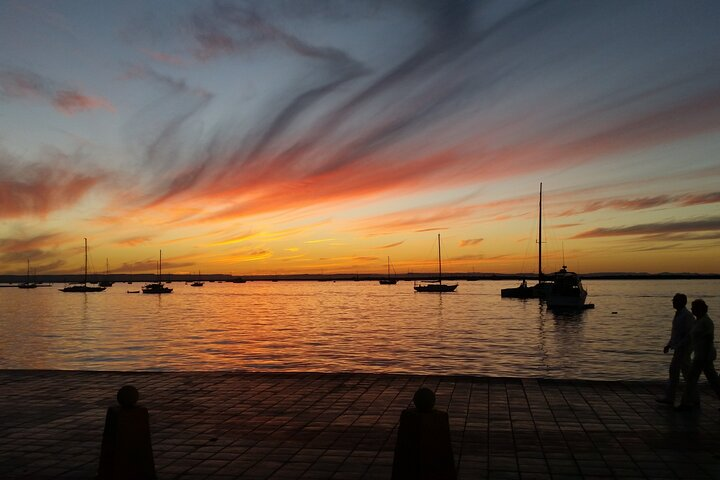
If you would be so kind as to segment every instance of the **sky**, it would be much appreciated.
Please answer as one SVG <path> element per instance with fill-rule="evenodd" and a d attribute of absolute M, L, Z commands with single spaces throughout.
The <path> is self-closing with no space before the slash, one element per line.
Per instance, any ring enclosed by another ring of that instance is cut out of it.
<path fill-rule="evenodd" d="M 153 273 L 162 249 L 163 272 L 247 274 L 385 273 L 389 261 L 396 273 L 435 271 L 438 233 L 441 237 L 443 272 L 536 273 L 540 183 L 543 189 L 543 271 L 554 271 L 564 263 L 576 272 L 720 272 L 720 1 L 439 1 L 431 0 L 155 1 L 0 0 L 0 273 L 25 274 L 28 263 L 36 274 L 79 274 L 83 267 L 83 238 L 88 238 L 91 271 Z"/>

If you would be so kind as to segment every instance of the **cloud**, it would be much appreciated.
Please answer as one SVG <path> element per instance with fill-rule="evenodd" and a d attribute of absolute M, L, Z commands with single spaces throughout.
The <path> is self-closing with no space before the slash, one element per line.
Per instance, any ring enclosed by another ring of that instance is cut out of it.
<path fill-rule="evenodd" d="M 203 211 L 183 219 L 188 222 L 220 222 L 267 213 L 297 211 L 398 192 L 411 192 L 468 185 L 604 161 L 608 157 L 716 131 L 720 126 L 720 73 L 686 40 L 713 26 L 706 16 L 689 9 L 684 24 L 700 26 L 663 32 L 671 7 L 651 12 L 636 5 L 623 11 L 623 23 L 610 5 L 561 5 L 551 2 L 514 3 L 491 8 L 477 2 L 396 2 L 389 4 L 342 3 L 304 12 L 301 7 L 281 8 L 274 4 L 217 2 L 201 6 L 185 19 L 182 32 L 190 37 L 192 48 L 183 54 L 205 61 L 208 69 L 239 56 L 260 71 L 282 72 L 254 86 L 251 102 L 245 98 L 224 117 L 203 115 L 221 96 L 151 69 L 141 68 L 137 78 L 157 84 L 167 95 L 138 113 L 128 128 L 128 136 L 142 148 L 145 165 L 155 173 L 143 205 L 157 208 L 167 204 L 203 205 Z M 607 209 L 634 210 L 651 208 L 678 200 L 667 195 L 590 203 L 565 214 Z M 386 228 L 425 230 L 436 228 L 431 219 L 399 220 Z M 357 32 L 370 25 L 384 34 L 369 39 Z M 667 73 L 666 64 L 681 60 L 688 68 Z M 618 65 L 611 83 L 602 65 Z M 709 39 L 709 52 L 718 40 Z"/>
<path fill-rule="evenodd" d="M 0 151 L 0 218 L 16 218 L 26 216 L 46 217 L 51 212 L 65 209 L 74 205 L 105 178 L 105 174 L 101 172 L 88 173 L 78 171 L 72 164 L 73 157 L 53 150 L 46 160 L 23 164 Z"/>
<path fill-rule="evenodd" d="M 65 242 L 68 238 L 67 234 L 57 233 L 49 233 L 27 238 L 4 238 L 0 239 L 0 252 L 9 253 L 22 253 L 33 250 L 40 250 L 51 246 L 55 247 Z"/>
<path fill-rule="evenodd" d="M 460 240 L 459 244 L 459 248 L 460 247 L 472 246 L 480 244 L 485 239 L 481 238 L 476 238 L 478 239 L 472 239 Z"/>
<path fill-rule="evenodd" d="M 391 244 L 383 245 L 384 246 L 375 247 L 375 249 L 387 249 L 395 247 L 403 244 L 405 242 L 403 241 L 399 241 L 401 242 L 396 242 Z"/>
<path fill-rule="evenodd" d="M 119 245 L 132 247 L 148 243 L 152 238 L 148 236 L 134 236 L 136 237 L 131 237 L 119 240 L 116 243 Z"/>
<path fill-rule="evenodd" d="M 709 231 L 720 231 L 720 217 L 708 218 L 688 221 L 644 224 L 619 227 L 597 228 L 578 234 L 570 238 L 577 239 L 605 237 L 647 235 L 670 234 Z"/>
<path fill-rule="evenodd" d="M 101 109 L 115 113 L 115 108 L 109 100 L 98 96 L 87 94 L 75 89 L 62 86 L 51 80 L 32 72 L 24 71 L 7 71 L 0 71 L 0 94 L 8 98 L 17 98 L 40 99 L 48 102 L 57 110 L 67 115 L 73 115 L 84 112 Z"/>

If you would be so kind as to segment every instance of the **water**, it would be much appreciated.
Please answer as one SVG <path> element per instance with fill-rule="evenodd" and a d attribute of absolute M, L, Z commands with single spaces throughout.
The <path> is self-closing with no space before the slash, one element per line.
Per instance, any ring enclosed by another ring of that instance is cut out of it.
<path fill-rule="evenodd" d="M 139 290 L 140 285 L 118 284 L 101 293 L 63 293 L 52 287 L 27 290 L 0 287 L 0 368 L 23 369 L 134 370 L 205 370 L 366 372 L 560 378 L 658 380 L 666 378 L 670 356 L 661 353 L 669 337 L 672 315 L 671 298 L 676 291 L 685 292 L 691 300 L 700 296 L 709 304 L 710 316 L 720 320 L 720 280 L 641 281 L 584 281 L 595 309 L 564 315 L 548 312 L 538 300 L 501 299 L 499 290 L 517 283 L 494 281 L 461 282 L 455 294 L 415 293 L 409 281 L 388 286 L 370 282 L 249 282 L 244 284 L 208 283 L 199 288 L 175 282 L 175 292 L 168 295 L 126 294 L 127 289 Z"/>

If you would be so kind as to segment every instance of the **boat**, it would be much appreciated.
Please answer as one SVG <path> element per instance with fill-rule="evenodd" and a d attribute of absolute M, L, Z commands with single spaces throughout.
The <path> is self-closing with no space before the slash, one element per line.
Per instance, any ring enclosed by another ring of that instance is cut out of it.
<path fill-rule="evenodd" d="M 165 286 L 162 282 L 162 250 L 160 250 L 160 259 L 158 265 L 158 282 L 154 283 L 147 284 L 142 287 L 142 294 L 157 294 L 172 293 L 173 289 Z"/>
<path fill-rule="evenodd" d="M 384 285 L 392 285 L 397 284 L 397 279 L 391 277 L 390 272 L 390 262 L 389 257 L 388 255 L 387 262 L 387 277 L 379 280 L 379 284 Z"/>
<path fill-rule="evenodd" d="M 88 286 L 87 277 L 87 238 L 84 238 L 84 251 L 85 255 L 84 262 L 84 276 L 82 284 L 70 285 L 66 286 L 59 290 L 63 292 L 75 293 L 100 292 L 105 290 L 107 288 L 100 286 Z"/>
<path fill-rule="evenodd" d="M 27 263 L 27 274 L 26 281 L 18 285 L 17 287 L 21 289 L 32 289 L 37 288 L 38 285 L 35 283 L 30 281 L 30 263 L 28 258 Z"/>
<path fill-rule="evenodd" d="M 455 291 L 458 285 L 456 284 L 443 284 L 442 281 L 441 255 L 440 244 L 440 234 L 438 234 L 438 280 L 430 282 L 414 283 L 414 290 L 417 292 L 436 292 L 438 293 L 451 292 Z"/>
<path fill-rule="evenodd" d="M 129 294 L 133 294 L 140 293 L 140 291 L 138 290 L 127 290 L 126 292 Z"/>
<path fill-rule="evenodd" d="M 195 287 L 200 287 L 204 286 L 204 282 L 200 281 L 200 272 L 198 272 L 198 280 L 195 281 L 190 284 L 190 286 Z"/>
<path fill-rule="evenodd" d="M 567 270 L 567 266 L 563 265 L 561 269 L 553 274 L 552 282 L 550 291 L 546 299 L 546 304 L 548 309 L 575 309 L 594 308 L 592 304 L 586 305 L 587 290 L 583 286 L 580 276 L 576 273 Z"/>
<path fill-rule="evenodd" d="M 537 239 L 538 249 L 538 283 L 533 286 L 528 286 L 526 279 L 523 278 L 520 285 L 516 287 L 501 289 L 501 297 L 506 298 L 518 298 L 522 299 L 533 298 L 546 298 L 549 293 L 551 287 L 551 283 L 544 280 L 544 276 L 542 272 L 542 183 L 540 184 L 539 203 L 538 241 Z"/>
<path fill-rule="evenodd" d="M 111 287 L 113 284 L 113 282 L 109 280 L 109 265 L 107 257 L 106 259 L 106 272 L 105 279 L 98 282 L 98 285 L 104 287 Z"/>

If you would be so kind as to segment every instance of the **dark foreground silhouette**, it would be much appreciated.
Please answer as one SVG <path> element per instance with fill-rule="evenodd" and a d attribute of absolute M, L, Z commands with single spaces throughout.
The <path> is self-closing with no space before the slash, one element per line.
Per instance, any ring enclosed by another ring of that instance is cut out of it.
<path fill-rule="evenodd" d="M 402 412 L 398 429 L 397 440 L 394 456 L 392 475 L 392 480 L 414 480 L 418 479 L 437 480 L 456 480 L 456 473 L 450 436 L 449 419 L 447 413 L 434 409 L 435 395 L 430 389 L 422 387 L 416 392 L 413 399 L 416 408 L 408 408 Z"/>

